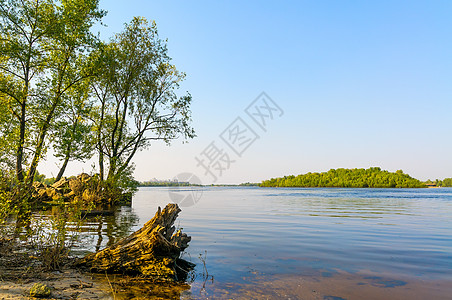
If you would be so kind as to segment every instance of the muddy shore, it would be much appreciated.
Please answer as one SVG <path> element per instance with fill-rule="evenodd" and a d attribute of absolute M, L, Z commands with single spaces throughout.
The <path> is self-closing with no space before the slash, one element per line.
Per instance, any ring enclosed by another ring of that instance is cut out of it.
<path fill-rule="evenodd" d="M 44 284 L 50 288 L 51 296 L 42 299 L 84 299 L 88 300 L 103 299 L 180 299 L 182 294 L 191 287 L 186 284 L 162 283 L 151 282 L 143 278 L 108 274 L 93 274 L 77 269 L 72 266 L 76 259 L 72 258 L 65 261 L 59 270 L 50 271 L 45 269 L 37 257 L 30 255 L 31 251 L 27 251 L 11 243 L 0 241 L 0 300 L 7 299 L 35 299 L 30 297 L 30 289 L 37 283 Z"/>
<path fill-rule="evenodd" d="M 35 256 L 28 254 L 32 252 L 21 248 L 17 245 L 7 241 L 0 242 L 0 299 L 29 299 L 30 290 L 35 283 L 42 283 L 49 287 L 51 291 L 51 296 L 47 299 L 113 299 L 109 285 L 99 281 L 89 274 L 85 274 L 71 267 L 71 260 L 66 261 L 64 265 L 59 270 L 51 271 L 45 270 L 40 261 Z"/>

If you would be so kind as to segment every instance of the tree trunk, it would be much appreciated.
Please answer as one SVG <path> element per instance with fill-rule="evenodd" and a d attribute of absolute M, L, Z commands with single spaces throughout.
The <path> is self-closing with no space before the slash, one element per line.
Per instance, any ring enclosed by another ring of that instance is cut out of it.
<path fill-rule="evenodd" d="M 55 182 L 58 182 L 62 177 L 68 164 L 70 157 L 70 150 L 68 150 L 67 155 L 66 153 L 65 159 L 55 180 Z"/>
<path fill-rule="evenodd" d="M 118 157 L 112 156 L 109 160 L 109 169 L 108 171 L 106 180 L 112 182 L 116 174 L 117 158 Z"/>
<path fill-rule="evenodd" d="M 191 238 L 179 230 L 175 233 L 174 223 L 180 210 L 177 204 L 168 204 L 163 211 L 159 208 L 154 218 L 149 221 L 139 230 L 129 236 L 102 250 L 86 256 L 77 263 L 77 265 L 87 267 L 93 272 L 101 273 L 102 272 L 119 273 L 137 275 L 142 275 L 157 280 L 185 280 L 188 272 L 193 269 L 194 264 L 179 258 L 181 252 L 187 247 Z"/>
<path fill-rule="evenodd" d="M 65 157 L 63 164 L 55 180 L 55 182 L 58 182 L 62 177 L 64 173 L 69 161 L 71 157 L 72 151 L 72 142 L 76 132 L 78 124 L 78 116 L 77 116 L 75 121 L 73 122 L 71 132 L 71 139 L 68 143 L 66 150 Z"/>
<path fill-rule="evenodd" d="M 61 97 L 62 93 L 61 94 L 60 89 L 61 81 L 57 89 L 58 93 L 55 97 L 54 101 L 49 111 L 46 116 L 45 120 L 40 128 L 37 143 L 30 167 L 28 173 L 27 180 L 28 187 L 32 185 L 34 180 L 34 176 L 39 162 L 42 158 L 42 154 L 44 147 L 45 139 L 49 128 L 54 117 L 55 111 L 57 107 L 61 101 Z"/>
<path fill-rule="evenodd" d="M 97 145 L 99 153 L 99 171 L 100 181 L 103 182 L 104 180 L 104 162 L 102 140 L 102 134 L 104 117 L 105 105 L 105 97 L 101 98 L 100 97 L 98 93 L 99 100 L 100 98 L 101 100 L 101 113 L 97 135 Z M 96 92 L 97 94 L 97 90 L 94 88 Z"/>
<path fill-rule="evenodd" d="M 26 125 L 26 110 L 25 99 L 22 101 L 24 101 L 21 105 L 21 110 L 20 123 L 20 127 L 19 142 L 17 147 L 16 158 L 16 175 L 19 182 L 23 182 L 24 180 L 24 173 L 22 165 L 24 152 L 25 137 Z"/>
<path fill-rule="evenodd" d="M 99 171 L 100 181 L 103 182 L 104 180 L 104 167 L 103 154 L 101 149 L 99 152 Z"/>

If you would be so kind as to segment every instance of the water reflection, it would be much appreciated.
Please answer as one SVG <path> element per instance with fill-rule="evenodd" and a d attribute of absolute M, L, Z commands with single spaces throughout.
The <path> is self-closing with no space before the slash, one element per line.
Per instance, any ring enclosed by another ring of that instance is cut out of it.
<path fill-rule="evenodd" d="M 381 276 L 365 274 L 352 274 L 344 272 L 314 276 L 280 275 L 269 276 L 261 275 L 248 278 L 247 283 L 237 283 L 233 282 L 212 284 L 206 293 L 195 293 L 192 286 L 192 297 L 187 299 L 261 299 L 274 300 L 285 299 L 324 300 L 367 299 L 372 300 L 389 299 L 409 299 L 413 300 L 430 299 L 450 299 L 451 287 L 450 282 L 443 281 L 437 282 L 411 279 L 403 280 L 395 279 L 390 276 Z"/>
<path fill-rule="evenodd" d="M 335 297 L 350 299 L 377 299 L 372 293 L 383 299 L 418 299 L 422 296 L 434 299 L 448 299 L 441 296 L 452 292 L 452 209 L 452 189 L 293 189 L 212 187 L 204 189 L 202 198 L 195 205 L 183 208 L 177 223 L 192 238 L 185 257 L 198 265 L 190 290 L 174 292 L 174 299 L 234 298 L 239 299 L 277 299 L 289 297 L 307 299 L 340 299 Z M 163 207 L 171 201 L 169 194 L 170 188 L 142 188 L 134 197 L 132 207 L 121 207 L 114 215 L 89 219 L 84 232 L 85 243 L 78 251 L 95 251 L 138 229 L 154 215 L 158 206 Z M 203 281 L 203 265 L 197 257 L 207 251 L 206 266 L 214 281 Z M 145 296 L 151 298 L 152 293 Z"/>
<path fill-rule="evenodd" d="M 77 242 L 74 246 L 72 254 L 76 256 L 82 256 L 90 252 L 94 252 L 111 245 L 120 239 L 129 235 L 134 231 L 139 221 L 137 214 L 133 211 L 131 207 L 125 206 L 111 208 L 103 211 L 109 214 L 94 216 L 84 216 L 80 225 L 72 222 L 67 224 L 70 236 L 77 235 Z M 35 222 L 41 222 L 48 223 L 52 215 L 56 215 L 60 213 L 59 207 L 52 207 L 48 210 L 38 212 L 34 214 Z"/>
<path fill-rule="evenodd" d="M 131 207 L 125 206 L 114 208 L 114 212 L 112 215 L 100 216 L 92 216 L 86 217 L 86 221 L 82 227 L 81 246 L 78 250 L 78 252 L 88 252 L 86 251 L 94 252 L 111 245 L 118 241 L 118 240 L 131 234 L 135 229 L 135 227 L 138 223 L 139 219 L 138 217 Z"/>
<path fill-rule="evenodd" d="M 157 282 L 153 282 L 142 278 L 132 277 L 121 275 L 101 275 L 99 274 L 94 277 L 104 284 L 111 287 L 114 291 L 114 299 L 120 300 L 137 299 L 162 300 L 170 299 L 174 300 L 185 299 L 194 299 L 190 295 L 190 285 L 185 283 Z"/>

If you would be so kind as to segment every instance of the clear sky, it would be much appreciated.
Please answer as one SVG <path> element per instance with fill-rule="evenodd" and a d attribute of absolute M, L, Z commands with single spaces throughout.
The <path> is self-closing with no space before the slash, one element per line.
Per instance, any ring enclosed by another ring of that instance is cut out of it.
<path fill-rule="evenodd" d="M 193 121 L 198 137 L 186 144 L 176 141 L 169 147 L 157 142 L 137 155 L 135 176 L 139 180 L 172 178 L 182 172 L 194 173 L 205 183 L 211 183 L 214 178 L 197 165 L 196 157 L 201 158 L 212 149 L 211 142 L 233 161 L 220 175 L 212 164 L 211 169 L 217 176 L 217 183 L 257 182 L 272 177 L 341 168 L 363 168 L 378 166 L 391 171 L 401 169 L 420 180 L 452 177 L 452 32 L 452 1 L 169 1 L 133 0 L 123 1 L 101 0 L 101 7 L 109 11 L 103 22 L 109 27 L 100 28 L 102 38 L 106 39 L 114 33 L 121 31 L 125 22 L 129 22 L 133 16 L 142 16 L 156 21 L 161 38 L 167 38 L 170 56 L 179 70 L 186 72 L 187 78 L 181 87 L 181 94 L 188 90 L 193 96 Z M 238 156 L 220 136 L 238 116 L 259 136 Z M 264 131 L 246 114 L 245 109 L 264 91 L 282 110 L 268 120 Z M 40 168 L 45 173 L 58 173 L 55 164 L 50 158 L 47 165 Z M 81 172 L 81 164 L 72 164 L 66 174 Z M 84 171 L 91 171 L 85 164 Z"/>

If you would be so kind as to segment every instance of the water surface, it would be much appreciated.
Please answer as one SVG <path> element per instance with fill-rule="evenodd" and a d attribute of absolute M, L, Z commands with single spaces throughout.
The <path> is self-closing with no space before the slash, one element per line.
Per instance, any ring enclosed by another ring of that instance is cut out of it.
<path fill-rule="evenodd" d="M 176 225 L 184 228 L 184 232 L 192 236 L 192 241 L 186 251 L 185 258 L 197 264 L 191 289 L 182 293 L 181 298 L 242 299 L 449 299 L 452 294 L 452 189 L 357 189 L 220 187 L 202 188 L 202 196 L 195 190 L 197 202 L 193 206 L 183 207 Z M 89 250 L 103 246 L 118 237 L 137 229 L 154 216 L 158 206 L 163 207 L 178 195 L 183 196 L 193 193 L 192 188 L 163 188 L 149 187 L 140 189 L 133 199 L 132 207 L 119 210 L 115 217 L 105 218 L 102 224 L 94 222 L 86 228 L 97 228 L 97 234 L 89 244 Z"/>

